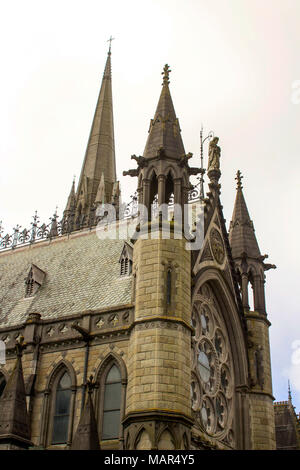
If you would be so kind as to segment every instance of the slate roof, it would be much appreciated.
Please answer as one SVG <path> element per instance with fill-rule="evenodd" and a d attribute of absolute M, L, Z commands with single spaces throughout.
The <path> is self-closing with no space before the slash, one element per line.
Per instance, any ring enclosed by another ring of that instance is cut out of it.
<path fill-rule="evenodd" d="M 64 236 L 51 241 L 47 241 L 5 252 L 0 254 L 0 328 L 21 324 L 26 320 L 29 312 L 37 312 L 41 314 L 41 319 L 54 319 L 88 310 L 95 310 L 131 303 L 131 276 L 120 277 L 120 268 L 119 259 L 124 244 L 124 240 L 102 240 L 97 237 L 96 231 L 71 234 L 69 238 Z M 25 298 L 25 280 L 33 263 L 46 273 L 45 281 L 34 297 Z"/>

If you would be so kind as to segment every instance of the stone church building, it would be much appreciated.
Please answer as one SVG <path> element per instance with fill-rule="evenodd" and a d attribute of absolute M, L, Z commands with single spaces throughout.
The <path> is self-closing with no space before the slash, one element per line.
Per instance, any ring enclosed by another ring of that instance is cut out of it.
<path fill-rule="evenodd" d="M 200 194 L 199 199 L 203 207 L 202 224 L 196 222 L 187 235 L 174 215 L 169 219 L 163 211 L 152 211 L 153 204 L 182 209 L 193 202 L 191 175 L 203 174 L 203 169 L 189 166 L 190 154 L 186 154 L 169 87 L 169 68 L 165 65 L 161 93 L 149 130 L 143 156 L 133 156 L 137 166 L 123 173 L 137 179 L 137 202 L 145 208 L 147 214 L 132 213 L 128 219 L 122 207 L 115 158 L 111 69 L 111 55 L 109 51 L 78 186 L 73 183 L 62 220 L 55 213 L 49 226 L 40 225 L 36 214 L 31 229 L 0 237 L 0 339 L 6 350 L 6 362 L 0 366 L 0 449 L 275 449 L 275 427 L 269 344 L 269 323 L 265 302 L 265 271 L 276 266 L 264 262 L 267 256 L 261 254 L 243 193 L 240 171 L 237 175 L 236 200 L 228 233 L 224 220 L 220 198 L 220 150 L 217 137 L 210 141 L 207 173 L 209 190 L 205 198 Z M 117 225 L 126 219 L 135 223 L 134 237 L 112 239 L 98 236 L 97 225 L 108 217 L 108 204 L 116 210 Z M 202 232 L 203 244 L 187 250 L 197 237 L 197 230 Z M 254 307 L 250 309 L 250 291 Z"/>

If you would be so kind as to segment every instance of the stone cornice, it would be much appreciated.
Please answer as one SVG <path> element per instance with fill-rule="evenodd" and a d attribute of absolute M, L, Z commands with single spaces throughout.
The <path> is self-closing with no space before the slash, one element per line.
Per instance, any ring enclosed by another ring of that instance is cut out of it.
<path fill-rule="evenodd" d="M 261 314 L 257 312 L 250 313 L 252 312 L 246 312 L 248 313 L 244 313 L 245 319 L 248 320 L 255 320 L 264 322 L 269 327 L 271 326 L 271 322 L 268 320 L 266 316 Z"/>
<path fill-rule="evenodd" d="M 171 421 L 176 421 L 176 422 L 180 421 L 189 426 L 192 426 L 194 422 L 191 416 L 189 416 L 176 410 L 163 409 L 155 408 L 144 410 L 143 409 L 130 412 L 123 418 L 122 423 L 127 425 L 138 420 L 148 421 L 151 420 L 157 420 L 161 421 L 163 419 Z"/>
<path fill-rule="evenodd" d="M 177 317 L 161 316 L 152 316 L 150 317 L 144 317 L 146 318 L 136 320 L 131 324 L 130 329 L 132 329 L 137 325 L 154 322 L 170 322 L 175 324 L 179 324 L 186 328 L 187 329 L 193 334 L 195 330 L 194 329 L 194 328 L 183 320 Z"/>

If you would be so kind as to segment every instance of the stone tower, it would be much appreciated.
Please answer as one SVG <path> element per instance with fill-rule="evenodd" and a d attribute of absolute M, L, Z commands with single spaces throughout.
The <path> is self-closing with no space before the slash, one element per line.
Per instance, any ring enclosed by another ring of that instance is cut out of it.
<path fill-rule="evenodd" d="M 250 405 L 250 420 L 251 436 L 254 448 L 271 449 L 275 447 L 274 412 L 272 390 L 271 365 L 270 358 L 269 333 L 270 322 L 267 318 L 264 287 L 265 279 L 264 272 L 277 266 L 264 263 L 268 255 L 261 255 L 254 231 L 253 223 L 250 218 L 242 190 L 241 173 L 237 171 L 237 192 L 229 234 L 229 239 L 238 280 L 242 297 L 243 308 L 248 330 L 248 349 L 250 381 L 250 391 L 249 395 Z M 253 310 L 251 311 L 249 305 L 249 296 L 248 289 L 251 285 L 253 292 Z"/>
<path fill-rule="evenodd" d="M 0 238 L 0 298 L 0 340 L 6 345 L 7 363 L 0 366 L 0 448 L 11 448 L 132 450 L 149 449 L 275 449 L 275 432 L 269 342 L 269 322 L 266 311 L 264 289 L 265 271 L 276 266 L 264 263 L 266 256 L 261 255 L 243 194 L 240 171 L 237 176 L 238 187 L 232 220 L 228 234 L 221 204 L 221 150 L 216 136 L 210 139 L 207 170 L 209 190 L 206 199 L 191 186 L 190 177 L 205 170 L 189 166 L 190 152 L 186 155 L 169 88 L 169 66 L 164 67 L 162 88 L 155 114 L 151 123 L 143 156 L 132 155 L 138 166 L 122 174 L 136 176 L 139 207 L 128 214 L 122 210 L 117 225 L 104 220 L 104 235 L 112 229 L 134 224 L 135 234 L 122 238 L 100 237 L 97 225 L 98 207 L 105 211 L 107 202 L 118 205 L 119 189 L 115 169 L 110 61 L 110 50 L 77 191 L 73 182 L 64 214 L 65 225 L 61 226 L 55 212 L 50 225 L 38 225 L 36 214 L 31 230 Z M 250 308 L 248 286 L 253 287 L 254 307 Z M 15 339 L 25 337 L 23 341 L 15 348 Z"/>
<path fill-rule="evenodd" d="M 179 123 L 175 113 L 169 88 L 169 68 L 166 64 L 163 74 L 163 86 L 154 118 L 151 122 L 147 141 L 143 156 L 133 158 L 138 162 L 138 169 L 123 173 L 138 176 L 138 190 L 140 203 L 146 208 L 146 213 L 142 214 L 137 239 L 134 244 L 133 257 L 133 267 L 135 287 L 135 319 L 131 333 L 128 357 L 128 383 L 125 420 L 125 449 L 187 449 L 190 443 L 191 413 L 190 393 L 191 365 L 190 343 L 191 339 L 191 258 L 190 251 L 186 250 L 186 240 L 182 234 L 181 219 L 168 221 L 166 212 L 151 213 L 151 204 L 157 201 L 160 208 L 174 196 L 174 202 L 181 210 L 187 201 L 190 170 L 181 137 Z"/>

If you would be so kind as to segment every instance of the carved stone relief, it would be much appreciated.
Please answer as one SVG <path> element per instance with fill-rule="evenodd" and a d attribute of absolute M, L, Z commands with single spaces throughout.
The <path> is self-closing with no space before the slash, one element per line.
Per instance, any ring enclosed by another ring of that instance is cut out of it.
<path fill-rule="evenodd" d="M 216 298 L 208 285 L 204 284 L 199 291 L 193 306 L 192 319 L 192 324 L 195 330 L 192 346 L 192 365 L 193 369 L 191 387 L 192 412 L 196 420 L 197 426 L 207 434 L 234 447 L 233 421 L 234 417 L 234 382 L 233 365 L 229 341 L 225 325 L 218 306 Z"/>
<path fill-rule="evenodd" d="M 219 232 L 219 231 L 214 228 L 213 228 L 210 233 L 210 243 L 213 255 L 218 264 L 222 264 L 224 260 L 225 256 L 225 252 L 222 238 Z"/>

